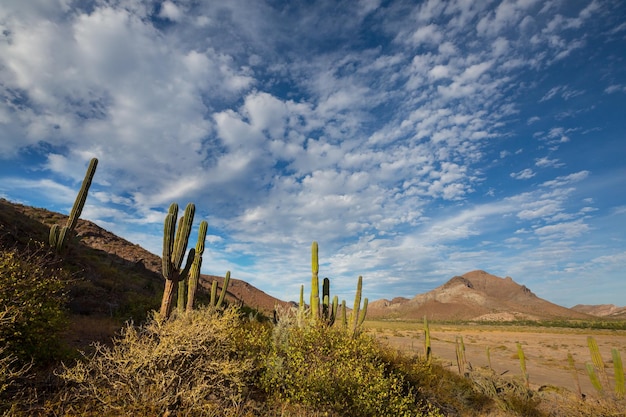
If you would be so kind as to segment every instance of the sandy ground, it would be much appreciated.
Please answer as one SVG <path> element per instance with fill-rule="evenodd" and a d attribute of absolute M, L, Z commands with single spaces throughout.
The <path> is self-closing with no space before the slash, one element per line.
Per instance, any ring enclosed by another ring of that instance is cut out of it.
<path fill-rule="evenodd" d="M 587 395 L 595 395 L 595 391 L 591 384 L 585 368 L 585 362 L 592 362 L 587 342 L 587 336 L 593 336 L 597 341 L 612 388 L 613 386 L 613 366 L 611 358 L 611 349 L 616 348 L 620 351 L 623 363 L 626 363 L 626 331 L 495 326 L 476 326 L 472 325 L 454 326 L 432 325 L 431 330 L 431 343 L 433 355 L 453 370 L 457 370 L 455 339 L 462 335 L 466 351 L 466 360 L 474 367 L 488 367 L 486 348 L 490 349 L 491 365 L 494 371 L 500 374 L 521 376 L 520 363 L 518 359 L 516 342 L 521 343 L 526 359 L 527 370 L 531 387 L 537 389 L 542 386 L 562 387 L 573 392 L 578 392 L 576 380 L 567 360 L 568 351 L 573 355 L 582 392 Z M 388 323 L 378 322 L 370 322 L 365 324 L 369 332 L 401 350 L 423 354 L 424 350 L 422 324 L 418 323 L 387 328 Z"/>

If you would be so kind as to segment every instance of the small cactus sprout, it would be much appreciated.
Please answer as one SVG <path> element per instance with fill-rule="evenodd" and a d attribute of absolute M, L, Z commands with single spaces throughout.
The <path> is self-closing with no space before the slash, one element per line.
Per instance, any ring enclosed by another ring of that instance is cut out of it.
<path fill-rule="evenodd" d="M 80 189 L 68 218 L 65 226 L 61 227 L 55 224 L 50 228 L 49 242 L 50 246 L 58 253 L 61 253 L 65 245 L 68 234 L 73 232 L 84 207 L 90 186 L 96 170 L 98 162 L 97 158 L 92 158 L 89 165 Z"/>

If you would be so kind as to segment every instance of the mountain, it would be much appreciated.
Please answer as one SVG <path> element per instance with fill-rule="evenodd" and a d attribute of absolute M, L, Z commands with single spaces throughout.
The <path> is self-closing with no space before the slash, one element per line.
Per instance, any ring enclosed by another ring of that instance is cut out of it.
<path fill-rule="evenodd" d="M 587 314 L 598 317 L 617 319 L 626 319 L 626 306 L 620 307 L 612 304 L 592 305 L 585 305 L 579 304 L 571 308 L 572 310 Z"/>
<path fill-rule="evenodd" d="M 589 315 L 583 312 L 575 311 L 552 303 L 536 296 L 530 289 L 517 283 L 511 277 L 501 278 L 483 271 L 477 270 L 452 278 L 444 284 L 426 293 L 417 295 L 411 299 L 403 298 L 395 298 L 391 300 L 378 300 L 371 303 L 368 308 L 368 318 L 409 319 L 420 319 L 425 316 L 434 320 L 464 320 L 497 321 L 558 319 L 590 319 Z"/>
<path fill-rule="evenodd" d="M 150 309 L 158 309 L 165 279 L 161 276 L 161 258 L 87 220 L 79 219 L 76 229 L 76 236 L 70 244 L 69 251 L 63 261 L 65 266 L 74 272 L 74 282 L 70 287 L 69 309 L 72 314 L 85 316 L 112 316 L 124 320 L 132 318 L 139 319 Z M 44 242 L 44 248 L 48 239 L 49 229 L 52 224 L 64 224 L 67 216 L 44 209 L 25 206 L 0 199 L 0 249 L 5 250 L 14 248 L 21 250 L 36 246 L 35 242 Z M 226 299 L 231 302 L 240 303 L 269 315 L 277 304 L 284 305 L 288 304 L 269 295 L 246 282 L 232 278 L 229 285 Z M 199 299 L 206 299 L 213 280 L 217 280 L 221 289 L 224 277 L 201 274 Z"/>

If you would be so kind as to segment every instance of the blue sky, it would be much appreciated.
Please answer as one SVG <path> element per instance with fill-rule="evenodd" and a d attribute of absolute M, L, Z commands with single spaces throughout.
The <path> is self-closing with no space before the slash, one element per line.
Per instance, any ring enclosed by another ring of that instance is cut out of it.
<path fill-rule="evenodd" d="M 223 275 L 227 270 L 280 299 L 297 299 L 300 284 L 310 285 L 310 241 L 320 242 L 321 275 L 332 277 L 332 292 L 351 301 L 358 275 L 364 276 L 364 295 L 372 299 L 410 296 L 430 290 L 455 276 L 476 269 L 511 277 L 544 298 L 563 305 L 613 303 L 623 306 L 626 282 L 626 5 L 621 0 L 399 1 L 140 1 L 4 0 L 0 8 L 0 197 L 68 214 L 91 156 L 101 161 L 82 216 L 160 255 L 163 218 L 171 201 L 197 204 L 196 226 L 204 218 L 210 223 L 202 272 Z"/>

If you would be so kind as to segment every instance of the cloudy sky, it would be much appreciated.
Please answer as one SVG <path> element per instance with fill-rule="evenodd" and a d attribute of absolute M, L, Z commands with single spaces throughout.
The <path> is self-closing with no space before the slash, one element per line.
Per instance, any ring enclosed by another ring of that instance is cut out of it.
<path fill-rule="evenodd" d="M 413 295 L 430 290 L 455 276 L 476 269 L 515 279 L 542 297 L 562 305 L 611 303 L 626 304 L 626 3 L 620 0 L 303 1 L 249 0 L 210 1 L 66 0 L 2 0 L 0 12 L 0 197 L 68 214 L 90 158 L 97 157 L 100 163 L 82 216 L 160 255 L 164 217 L 170 202 L 197 204 L 196 225 L 204 218 L 210 223 L 202 272 L 223 275 L 227 270 L 280 299 L 297 299 L 300 284 L 310 285 L 310 242 L 320 242 L 321 276 L 332 277 L 332 292 L 351 301 L 358 276 L 364 276 L 364 296 L 374 299 Z"/>

